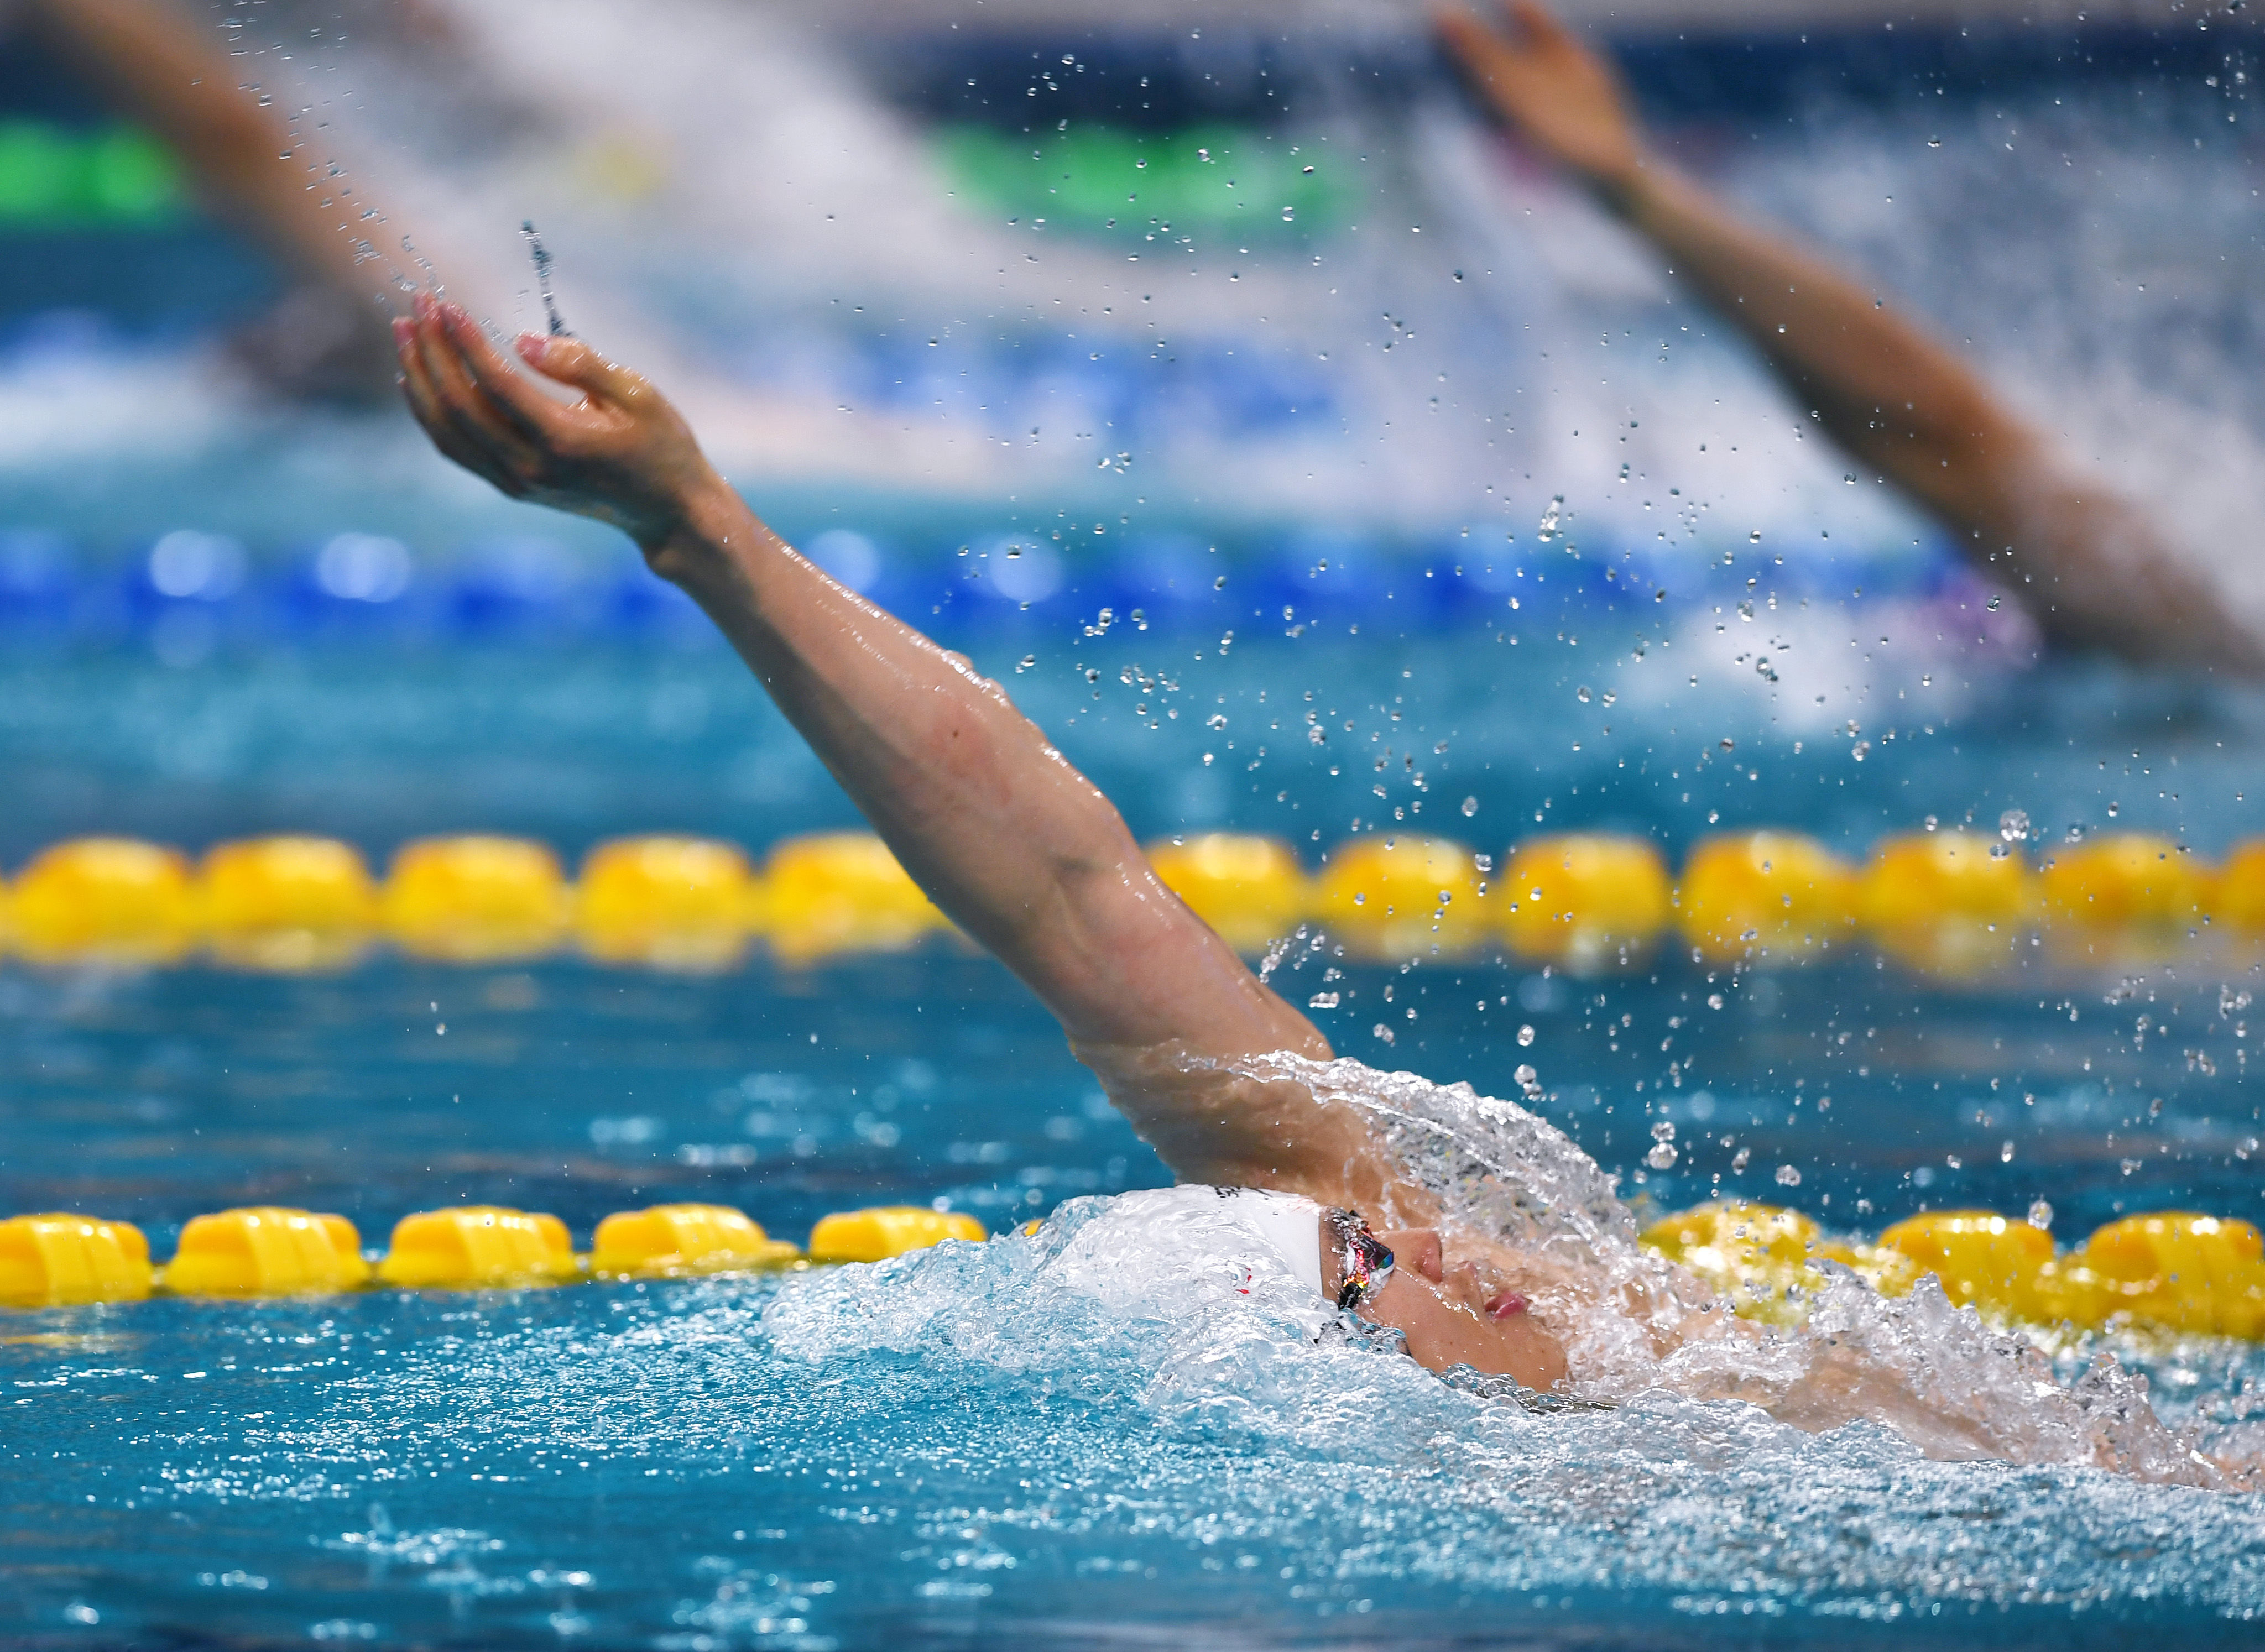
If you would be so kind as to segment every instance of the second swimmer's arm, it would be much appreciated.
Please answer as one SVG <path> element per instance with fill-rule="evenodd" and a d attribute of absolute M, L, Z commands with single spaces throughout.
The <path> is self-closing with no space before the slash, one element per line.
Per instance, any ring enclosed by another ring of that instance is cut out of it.
<path fill-rule="evenodd" d="M 1227 1058 L 1285 1049 L 1325 1057 L 1328 1047 L 1309 1022 L 1262 986 L 1233 952 L 1158 881 L 1115 808 L 971 665 L 835 583 L 768 530 L 709 463 L 683 420 L 648 382 L 573 339 L 521 338 L 528 366 L 585 394 L 573 406 L 550 399 L 495 353 L 462 309 L 424 299 L 398 331 L 405 384 L 414 411 L 445 454 L 508 493 L 613 521 L 637 540 L 655 572 L 680 585 L 703 607 L 911 874 L 949 915 L 1029 984 L 1082 1047 L 1177 1048 L 1198 1057 Z M 1192 1179 L 1310 1184 L 1300 1108 L 1241 1106 L 1181 1118 L 1162 1091 L 1144 1117 L 1140 1097 L 1119 1096 L 1178 1174 Z"/>
<path fill-rule="evenodd" d="M 1452 50 L 1495 111 L 1586 184 L 1604 204 L 1666 255 L 1673 272 L 1747 337 L 1824 431 L 1953 528 L 1963 555 L 2011 589 L 2057 644 L 2110 649 L 2130 658 L 2265 671 L 2265 646 L 2228 614 L 2211 586 L 2165 545 L 2142 513 L 2065 466 L 2042 436 L 2014 414 L 1955 353 L 1784 234 L 1745 219 L 1651 150 L 1608 67 L 1535 0 L 1511 0 L 1501 30 L 1458 5 L 1442 9 L 1438 23 Z"/>

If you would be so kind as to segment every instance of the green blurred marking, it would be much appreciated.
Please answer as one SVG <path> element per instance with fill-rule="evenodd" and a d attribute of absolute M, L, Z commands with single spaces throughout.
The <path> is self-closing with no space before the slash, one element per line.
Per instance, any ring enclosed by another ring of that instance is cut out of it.
<path fill-rule="evenodd" d="M 188 207 L 178 165 L 169 149 L 144 133 L 123 125 L 97 131 L 71 129 L 37 120 L 0 121 L 0 227 L 18 229 L 121 228 L 157 226 L 177 219 Z"/>
<path fill-rule="evenodd" d="M 1168 229 L 1176 235 L 1231 228 L 1238 235 L 1297 237 L 1336 229 L 1344 222 L 1347 198 L 1319 154 L 1291 154 L 1289 145 L 1245 129 L 1220 127 L 1159 134 L 1089 127 L 1061 133 L 1017 135 L 972 125 L 943 127 L 936 141 L 946 170 L 964 190 L 1000 208 L 1075 232 L 1147 236 Z"/>

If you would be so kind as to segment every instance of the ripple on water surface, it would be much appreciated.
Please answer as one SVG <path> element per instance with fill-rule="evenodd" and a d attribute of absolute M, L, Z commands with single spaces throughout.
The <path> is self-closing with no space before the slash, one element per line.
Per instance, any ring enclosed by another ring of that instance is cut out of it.
<path fill-rule="evenodd" d="M 0 1352 L 10 1415 L 0 1545 L 9 1634 L 105 1641 L 210 1636 L 796 1647 L 1132 1634 L 1235 1621 L 1254 1639 L 1430 1640 L 1485 1634 L 1590 1644 L 1835 1641 L 1869 1628 L 1946 1642 L 2112 1641 L 2140 1621 L 2191 1644 L 2237 1641 L 2265 1607 L 2265 1526 L 2255 1498 L 2139 1485 L 2089 1469 L 1929 1462 L 1883 1428 L 1809 1437 L 1744 1407 L 1642 1394 L 1613 1411 L 1540 1416 L 1454 1387 L 1356 1335 L 1308 1338 L 1260 1310 L 1115 1315 L 1050 1282 L 1045 1263 L 1084 1212 L 1075 1205 L 1044 1232 L 825 1274 L 472 1297 L 397 1295 L 259 1305 L 155 1304 L 12 1319 Z M 2265 1375 L 2254 1356 L 2192 1349 L 2159 1366 L 2189 1405 L 2221 1400 Z"/>

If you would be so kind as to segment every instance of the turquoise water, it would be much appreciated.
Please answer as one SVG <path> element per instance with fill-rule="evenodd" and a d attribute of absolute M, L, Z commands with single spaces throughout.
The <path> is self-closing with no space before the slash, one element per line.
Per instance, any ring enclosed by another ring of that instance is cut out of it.
<path fill-rule="evenodd" d="M 2265 1604 L 2265 1529 L 2254 1498 L 2138 1486 L 2087 1469 L 1926 1463 L 1883 1430 L 1801 1437 L 1745 1408 L 1653 1394 L 1607 1414 L 1536 1416 L 1428 1378 L 1384 1348 L 1309 1344 L 1263 1321 L 1106 1316 L 1032 1272 L 1046 1238 L 799 1278 L 252 1305 L 150 1304 L 11 1316 L 0 1329 L 0 1635 L 45 1646 L 333 1641 L 768 1647 L 1101 1642 L 1606 1645 L 2117 1644 L 2139 1627 L 2196 1645 L 2247 1641 Z M 558 961 L 464 971 L 380 957 L 336 978 L 0 972 L 0 1207 L 89 1209 L 142 1222 L 162 1255 L 188 1215 L 257 1199 L 345 1211 L 374 1242 L 407 1210 L 470 1198 L 557 1211 L 584 1242 L 605 1212 L 675 1197 L 728 1200 L 793 1238 L 829 1208 L 941 1197 L 1000 1228 L 1164 1175 L 1019 986 L 948 944 L 906 957 L 678 979 Z M 1862 690 L 1883 701 L 1929 674 L 1955 705 L 1869 750 L 1769 723 L 1787 687 L 1635 659 L 1626 610 L 1598 608 L 1545 651 L 1465 627 L 1399 637 L 1249 636 L 1220 659 L 1211 631 L 975 637 L 975 651 L 1151 834 L 1219 825 L 1289 833 L 1310 854 L 1399 807 L 1496 850 L 1533 820 L 1651 831 L 1673 850 L 1708 824 L 1795 824 L 1854 850 L 1883 830 L 2026 806 L 2043 828 L 2150 826 L 2216 854 L 2247 826 L 2238 798 L 2265 770 L 2247 701 L 2088 668 L 1888 659 Z M 1666 957 L 1633 979 L 1574 983 L 1483 958 L 1402 970 L 1315 957 L 1276 977 L 1300 1002 L 1322 967 L 1346 970 L 1324 1025 L 1344 1052 L 1511 1095 L 1518 1061 L 1540 1066 L 1547 1116 L 1655 1209 L 1737 1190 L 1868 1230 L 1926 1205 L 2050 1202 L 2065 1243 L 2119 1212 L 2177 1205 L 2255 1216 L 2257 1107 L 2235 956 L 2076 972 L 2042 951 L 2021 972 L 1972 989 L 1921 982 L 1867 957 L 1733 982 Z M 580 846 L 633 828 L 714 830 L 751 844 L 849 819 L 845 805 L 720 649 L 243 647 L 172 667 L 147 653 L 25 651 L 6 665 L 0 741 L 17 791 L 5 857 L 96 824 L 185 842 L 284 826 L 341 831 L 379 856 L 411 831 L 492 826 Z M 2205 1343 L 2119 1350 L 2150 1375 L 2167 1415 L 2238 1436 L 2265 1366 L 2249 1350 Z M 1328 745 L 1300 734 L 1307 684 L 1338 717 Z M 1679 1125 L 1676 1169 L 1641 1167 L 1660 1118 Z"/>
<path fill-rule="evenodd" d="M 829 1209 L 930 1199 L 1044 1234 L 834 1274 L 508 1294 L 133 1306 L 0 1317 L 0 1645 L 78 1648 L 357 1644 L 707 1648 L 1083 1644 L 1584 1647 L 2254 1645 L 2265 1597 L 2259 1500 L 2137 1484 L 2087 1469 L 1928 1462 L 1877 1428 L 1808 1438 L 1744 1408 L 1642 1394 L 1613 1411 L 1533 1415 L 1350 1337 L 1314 1347 L 1257 1312 L 1105 1314 L 1051 1282 L 1045 1263 L 1095 1199 L 1164 1176 L 1025 993 L 990 963 L 942 943 L 915 955 L 677 979 L 557 960 L 462 970 L 379 957 L 335 978 L 0 970 L 0 1212 L 65 1206 L 139 1221 L 162 1256 L 194 1213 L 260 1200 L 346 1212 L 375 1244 L 405 1212 L 463 1199 L 556 1211 L 584 1244 L 604 1213 L 668 1197 L 731 1201 L 793 1239 Z M 1806 434 L 1800 411 L 1602 224 L 1437 96 L 1412 33 L 1379 57 L 1318 13 L 1311 40 L 1407 82 L 1278 112 L 1256 45 L 1024 65 L 1023 43 L 898 45 L 893 108 L 780 15 L 739 7 L 688 28 L 561 0 L 535 39 L 511 8 L 466 6 L 467 82 L 385 44 L 385 12 L 257 66 L 301 59 L 348 156 L 386 158 L 419 232 L 457 244 L 450 280 L 501 325 L 530 317 L 517 224 L 543 223 L 567 313 L 717 412 L 713 449 L 761 509 L 834 570 L 972 653 L 1150 837 L 1214 826 L 1282 834 L 1309 860 L 1351 833 L 1438 831 L 1489 854 L 1541 827 L 1641 831 L 1674 855 L 1709 829 L 1793 826 L 1855 855 L 1883 833 L 2028 817 L 2028 852 L 2111 828 L 2165 832 L 2205 857 L 2254 833 L 2265 759 L 2259 694 L 2087 662 L 2036 666 L 2022 625 L 1948 568 L 1928 528 Z M 503 504 L 440 465 L 399 415 L 287 409 L 230 377 L 219 341 L 274 290 L 246 250 L 194 222 L 157 237 L 19 237 L 0 305 L 0 871 L 62 836 L 122 831 L 189 848 L 268 830 L 333 833 L 374 857 L 433 831 L 524 832 L 574 855 L 611 834 L 670 829 L 765 846 L 855 815 L 738 666 L 601 531 Z M 2254 957 L 2211 935 L 2182 957 L 2081 959 L 2037 947 L 1999 979 L 1952 987 L 1856 953 L 1784 975 L 1712 976 L 1669 952 L 1631 978 L 1575 982 L 1483 957 L 1387 969 L 1300 953 L 1278 973 L 1345 1053 L 1506 1096 L 1537 1066 L 1538 1108 L 1650 1212 L 1737 1192 L 1867 1232 L 1924 1207 L 2049 1204 L 2065 1244 L 2120 1212 L 2181 1206 L 2256 1219 L 2260 1092 L 2246 1069 Z M 2247 33 L 1655 43 L 1629 67 L 1683 163 L 1878 278 L 2250 603 L 2259 409 L 2240 363 L 2258 334 Z M 977 120 L 991 91 L 1115 120 L 1159 67 L 1244 145 L 1307 146 L 1349 204 L 1260 241 L 1208 229 L 1130 271 L 1124 244 L 970 202 L 925 115 Z M 2116 1347 L 2173 1423 L 2256 1452 L 2257 1352 L 2204 1342 Z M 622 142 L 661 180 L 641 201 L 594 192 L 586 157 Z M 1956 1372 L 1974 1330 L 1925 1312 L 1897 1357 Z M 71 121 L 95 115 L 18 68 L 0 100 Z M 1672 1170 L 1642 1163 L 1660 1123 L 1677 1128 Z"/>

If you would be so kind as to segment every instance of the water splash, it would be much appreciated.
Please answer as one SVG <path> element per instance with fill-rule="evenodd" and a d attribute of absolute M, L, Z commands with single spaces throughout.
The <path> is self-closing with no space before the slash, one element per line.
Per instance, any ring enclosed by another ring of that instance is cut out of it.
<path fill-rule="evenodd" d="M 1701 1281 L 1636 1245 L 1636 1221 L 1609 1176 L 1563 1132 L 1522 1106 L 1408 1073 L 1380 1073 L 1351 1059 L 1322 1063 L 1280 1052 L 1233 1062 L 1227 1070 L 1260 1081 L 1300 1083 L 1326 1105 L 1351 1108 L 1366 1118 L 1401 1176 L 1434 1200 L 1453 1259 L 1457 1241 L 1540 1254 L 1569 1272 L 1572 1288 L 1537 1293 L 1537 1307 L 1566 1343 L 1574 1398 L 1620 1404 L 1662 1388 L 1697 1401 L 1744 1401 L 1812 1432 L 1865 1421 L 1886 1423 L 1931 1457 L 2097 1466 L 2155 1482 L 2223 1487 L 2247 1478 L 2201 1454 L 2198 1434 L 2168 1428 L 2150 1406 L 2148 1382 L 2102 1352 L 2064 1387 L 2042 1347 L 1988 1328 L 1972 1310 L 1954 1306 L 1931 1277 L 1902 1299 L 1883 1299 L 1848 1270 L 1823 1261 L 1805 1323 L 1782 1328 L 1733 1321 Z"/>
<path fill-rule="evenodd" d="M 552 337 L 572 337 L 556 302 L 551 283 L 552 258 L 544 245 L 532 220 L 524 220 L 521 231 L 528 244 L 536 275 L 539 291 L 547 317 L 549 334 Z"/>

